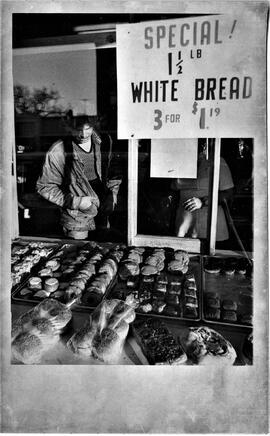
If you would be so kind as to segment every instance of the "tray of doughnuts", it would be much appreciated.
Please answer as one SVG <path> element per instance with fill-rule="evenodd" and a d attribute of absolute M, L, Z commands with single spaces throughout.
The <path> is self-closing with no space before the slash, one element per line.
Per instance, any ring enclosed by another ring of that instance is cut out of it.
<path fill-rule="evenodd" d="M 251 328 L 253 323 L 253 296 L 252 273 L 253 266 L 252 261 L 240 256 L 203 256 L 202 263 L 202 318 L 205 322 Z"/>
<path fill-rule="evenodd" d="M 182 250 L 176 250 L 169 248 L 127 247 L 119 264 L 119 268 L 116 282 L 108 294 L 106 298 L 116 298 L 125 300 L 128 295 L 132 294 L 138 301 L 137 314 L 141 315 L 197 321 L 201 320 L 201 260 L 199 255 L 192 255 Z"/>
<path fill-rule="evenodd" d="M 101 302 L 109 288 L 113 284 L 118 268 L 118 263 L 121 258 L 123 252 L 118 246 L 102 247 L 94 242 L 89 242 L 81 241 L 74 243 L 68 243 L 63 245 L 57 250 L 38 268 L 27 279 L 12 295 L 13 300 L 31 304 L 35 304 L 49 297 L 55 299 L 64 304 L 68 303 L 75 298 L 79 302 L 72 308 L 75 310 L 86 310 L 93 309 Z"/>
<path fill-rule="evenodd" d="M 20 238 L 12 241 L 11 252 L 11 276 L 12 288 L 11 290 L 12 294 L 24 283 L 25 283 L 30 276 L 32 274 L 51 257 L 51 256 L 59 247 L 59 243 L 55 242 L 31 241 L 25 240 Z"/>

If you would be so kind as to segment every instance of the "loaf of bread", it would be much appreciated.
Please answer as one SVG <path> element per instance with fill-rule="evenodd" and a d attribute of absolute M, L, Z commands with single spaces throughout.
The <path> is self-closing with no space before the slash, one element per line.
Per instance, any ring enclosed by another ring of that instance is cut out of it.
<path fill-rule="evenodd" d="M 48 298 L 26 313 L 13 322 L 12 327 L 12 342 L 11 344 L 12 358 L 22 363 L 29 364 L 39 363 L 43 353 L 53 346 L 58 342 L 60 335 L 71 319 L 72 315 L 71 310 L 57 300 Z"/>
<path fill-rule="evenodd" d="M 125 302 L 117 299 L 105 300 L 95 309 L 83 327 L 72 336 L 68 342 L 68 346 L 75 354 L 79 354 L 88 357 L 92 356 L 105 363 L 112 364 L 117 363 L 121 354 L 129 328 L 129 324 L 135 319 L 135 308 L 137 304 L 132 296 L 128 296 Z"/>

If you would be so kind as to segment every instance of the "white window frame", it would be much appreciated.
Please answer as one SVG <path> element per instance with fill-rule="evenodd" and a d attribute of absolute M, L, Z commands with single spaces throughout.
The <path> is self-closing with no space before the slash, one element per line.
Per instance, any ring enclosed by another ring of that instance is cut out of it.
<path fill-rule="evenodd" d="M 128 142 L 128 242 L 127 240 L 129 246 L 170 247 L 176 249 L 182 249 L 192 253 L 201 253 L 202 247 L 200 239 L 188 238 L 181 238 L 170 236 L 162 236 L 139 234 L 137 232 L 138 200 L 138 151 L 139 139 L 130 139 Z M 219 168 L 220 170 L 220 139 L 216 139 L 214 145 L 214 167 L 211 185 L 213 189 L 209 193 L 210 198 L 208 215 L 209 223 L 208 247 L 207 251 L 211 254 L 215 254 L 216 231 L 218 204 Z"/>

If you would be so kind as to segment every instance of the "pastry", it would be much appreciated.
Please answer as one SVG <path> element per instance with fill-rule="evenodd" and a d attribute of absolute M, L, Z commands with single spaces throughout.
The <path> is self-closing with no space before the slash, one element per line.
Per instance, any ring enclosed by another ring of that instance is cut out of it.
<path fill-rule="evenodd" d="M 142 321 L 140 320 L 135 322 L 132 327 L 135 338 L 142 350 L 151 365 L 179 365 L 186 363 L 187 357 L 183 349 L 179 343 L 177 343 L 167 326 L 162 322 L 156 319 L 149 319 Z"/>
<path fill-rule="evenodd" d="M 182 250 L 176 250 L 174 253 L 174 259 L 181 262 L 181 270 L 184 274 L 185 273 L 188 271 L 189 260 L 189 256 L 187 252 Z"/>
<path fill-rule="evenodd" d="M 161 301 L 164 301 L 165 297 L 165 293 L 163 292 L 158 291 L 154 291 L 152 295 L 152 297 L 153 301 L 157 300 Z"/>
<path fill-rule="evenodd" d="M 206 304 L 207 308 L 219 309 L 220 307 L 220 299 L 217 297 L 208 297 L 206 300 Z"/>
<path fill-rule="evenodd" d="M 138 286 L 139 283 L 138 276 L 134 276 L 136 277 L 130 277 L 127 279 L 126 286 L 130 288 L 134 288 Z"/>
<path fill-rule="evenodd" d="M 194 319 L 198 318 L 198 312 L 196 307 L 191 307 L 188 306 L 184 307 L 183 313 L 183 317 L 186 318 Z"/>
<path fill-rule="evenodd" d="M 40 290 L 33 294 L 34 297 L 39 298 L 46 298 L 50 296 L 50 292 L 48 292 L 44 290 Z"/>
<path fill-rule="evenodd" d="M 56 271 L 60 268 L 60 264 L 59 260 L 55 259 L 50 259 L 52 260 L 47 261 L 45 265 L 46 268 L 50 268 L 52 271 Z"/>
<path fill-rule="evenodd" d="M 189 273 L 185 275 L 185 284 L 189 285 L 191 284 L 195 284 L 196 286 L 196 282 L 194 274 L 190 273 Z"/>
<path fill-rule="evenodd" d="M 184 288 L 184 295 L 185 297 L 189 297 L 196 298 L 197 296 L 197 291 L 193 288 Z"/>
<path fill-rule="evenodd" d="M 168 293 L 171 294 L 179 295 L 180 297 L 182 289 L 180 284 L 172 282 L 171 282 L 168 288 Z"/>
<path fill-rule="evenodd" d="M 157 299 L 153 302 L 152 308 L 153 312 L 158 313 L 162 313 L 164 308 L 165 308 L 166 304 L 164 301 Z"/>
<path fill-rule="evenodd" d="M 206 273 L 216 274 L 220 273 L 222 265 L 222 260 L 218 258 L 210 257 L 206 259 L 204 263 L 204 271 L 208 272 Z"/>
<path fill-rule="evenodd" d="M 253 303 L 253 296 L 249 294 L 244 293 L 240 293 L 239 297 L 239 301 L 242 305 L 252 307 Z"/>
<path fill-rule="evenodd" d="M 157 292 L 166 293 L 167 289 L 167 285 L 165 284 L 160 283 L 156 283 L 155 287 L 155 291 Z"/>
<path fill-rule="evenodd" d="M 221 313 L 220 309 L 211 307 L 206 307 L 204 311 L 205 313 L 205 317 L 206 319 L 215 320 L 220 320 Z"/>
<path fill-rule="evenodd" d="M 180 273 L 185 274 L 183 273 L 187 272 L 188 268 L 185 264 L 184 266 L 182 262 L 183 261 L 174 259 L 175 260 L 171 260 L 168 265 L 168 271 L 172 273 Z"/>
<path fill-rule="evenodd" d="M 166 299 L 167 304 L 170 305 L 177 305 L 175 306 L 179 305 L 180 301 L 179 296 L 174 294 L 167 294 Z"/>
<path fill-rule="evenodd" d="M 34 277 L 30 278 L 28 282 L 30 290 L 31 289 L 42 289 L 42 281 L 40 277 Z"/>
<path fill-rule="evenodd" d="M 142 282 L 145 283 L 149 283 L 153 284 L 154 282 L 155 281 L 153 276 L 143 276 L 142 278 Z"/>
<path fill-rule="evenodd" d="M 235 269 L 236 273 L 243 275 L 245 275 L 248 269 L 249 263 L 247 259 L 245 258 L 239 258 L 241 259 L 237 259 L 236 263 L 236 267 Z"/>
<path fill-rule="evenodd" d="M 133 261 L 138 264 L 140 264 L 142 261 L 142 255 L 135 251 L 132 251 L 128 253 L 127 259 Z"/>
<path fill-rule="evenodd" d="M 186 297 L 184 300 L 184 303 L 186 307 L 192 307 L 197 308 L 198 306 L 198 302 L 197 298 L 190 297 Z"/>
<path fill-rule="evenodd" d="M 237 303 L 235 301 L 228 299 L 226 299 L 222 301 L 222 308 L 225 310 L 236 311 L 237 309 Z"/>
<path fill-rule="evenodd" d="M 40 277 L 44 277 L 48 278 L 53 276 L 53 273 L 51 269 L 49 268 L 44 268 L 40 270 L 38 274 Z"/>
<path fill-rule="evenodd" d="M 166 274 L 162 273 L 161 274 L 157 276 L 156 281 L 157 284 L 162 284 L 167 285 L 168 283 L 168 279 Z"/>
<path fill-rule="evenodd" d="M 242 314 L 240 318 L 241 323 L 251 325 L 253 324 L 253 318 L 252 314 L 248 313 L 244 313 L 246 314 Z"/>
<path fill-rule="evenodd" d="M 204 299 L 206 300 L 210 298 L 219 298 L 219 293 L 217 292 L 206 292 L 204 295 Z"/>
<path fill-rule="evenodd" d="M 141 268 L 141 274 L 144 275 L 153 275 L 157 274 L 158 271 L 156 267 L 150 265 L 146 265 Z"/>
<path fill-rule="evenodd" d="M 77 278 L 77 275 L 76 278 L 75 278 L 70 282 L 70 286 L 74 286 L 80 288 L 78 289 L 84 290 L 85 286 L 87 282 L 87 279 L 83 278 Z"/>
<path fill-rule="evenodd" d="M 180 307 L 179 307 L 172 305 L 166 304 L 165 308 L 163 309 L 163 313 L 164 313 L 168 316 L 179 317 L 180 315 Z"/>
<path fill-rule="evenodd" d="M 45 280 L 44 287 L 45 291 L 49 292 L 53 292 L 57 290 L 59 286 L 59 282 L 56 278 L 52 277 L 54 278 L 49 278 Z"/>
<path fill-rule="evenodd" d="M 126 280 L 129 276 L 134 276 L 139 275 L 140 271 L 140 268 L 138 264 L 132 261 L 128 261 L 126 262 L 121 262 L 119 269 L 119 275 L 122 280 Z"/>
<path fill-rule="evenodd" d="M 236 312 L 235 312 L 232 310 L 223 310 L 222 313 L 222 319 L 223 321 L 236 322 L 237 320 L 237 316 Z"/>
<path fill-rule="evenodd" d="M 223 270 L 226 275 L 233 275 L 235 272 L 236 266 L 236 262 L 235 258 L 226 258 L 224 263 Z"/>
<path fill-rule="evenodd" d="M 190 327 L 187 336 L 182 342 L 188 356 L 193 363 L 201 365 L 209 365 L 220 366 L 233 365 L 236 358 L 236 353 L 231 343 L 220 334 L 214 330 L 204 326 L 199 327 Z"/>
<path fill-rule="evenodd" d="M 21 295 L 23 296 L 31 294 L 32 295 L 33 290 L 32 290 L 28 288 L 23 288 L 22 290 L 21 288 L 20 295 Z"/>
<path fill-rule="evenodd" d="M 138 310 L 144 313 L 147 313 L 152 311 L 152 304 L 150 303 L 141 303 L 138 308 Z"/>

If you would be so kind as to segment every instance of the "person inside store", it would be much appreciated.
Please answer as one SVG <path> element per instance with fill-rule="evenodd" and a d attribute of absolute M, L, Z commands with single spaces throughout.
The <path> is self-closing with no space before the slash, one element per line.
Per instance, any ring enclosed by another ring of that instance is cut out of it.
<path fill-rule="evenodd" d="M 206 240 L 207 236 L 208 197 L 210 172 L 211 164 L 208 158 L 208 145 L 205 139 L 199 139 L 198 144 L 198 158 L 197 179 L 175 179 L 172 183 L 171 189 L 179 191 L 179 200 L 176 212 L 175 225 L 175 234 L 179 237 L 188 237 Z M 229 205 L 233 197 L 234 185 L 231 172 L 224 158 L 220 157 L 220 170 L 219 183 L 218 206 L 217 226 L 216 233 L 216 241 L 225 241 L 229 239 L 229 233 L 225 215 L 222 205 L 225 199 Z"/>
<path fill-rule="evenodd" d="M 68 135 L 57 141 L 51 146 L 46 155 L 41 174 L 36 182 L 36 189 L 39 195 L 60 207 L 61 211 L 60 221 L 63 229 L 64 236 L 72 239 L 83 240 L 89 238 L 89 231 L 93 233 L 98 228 L 109 228 L 109 217 L 113 212 L 117 203 L 117 197 L 121 182 L 121 178 L 110 173 L 110 166 L 112 154 L 112 138 L 107 134 L 98 134 L 90 117 L 86 115 L 74 116 L 70 110 L 64 120 Z"/>

